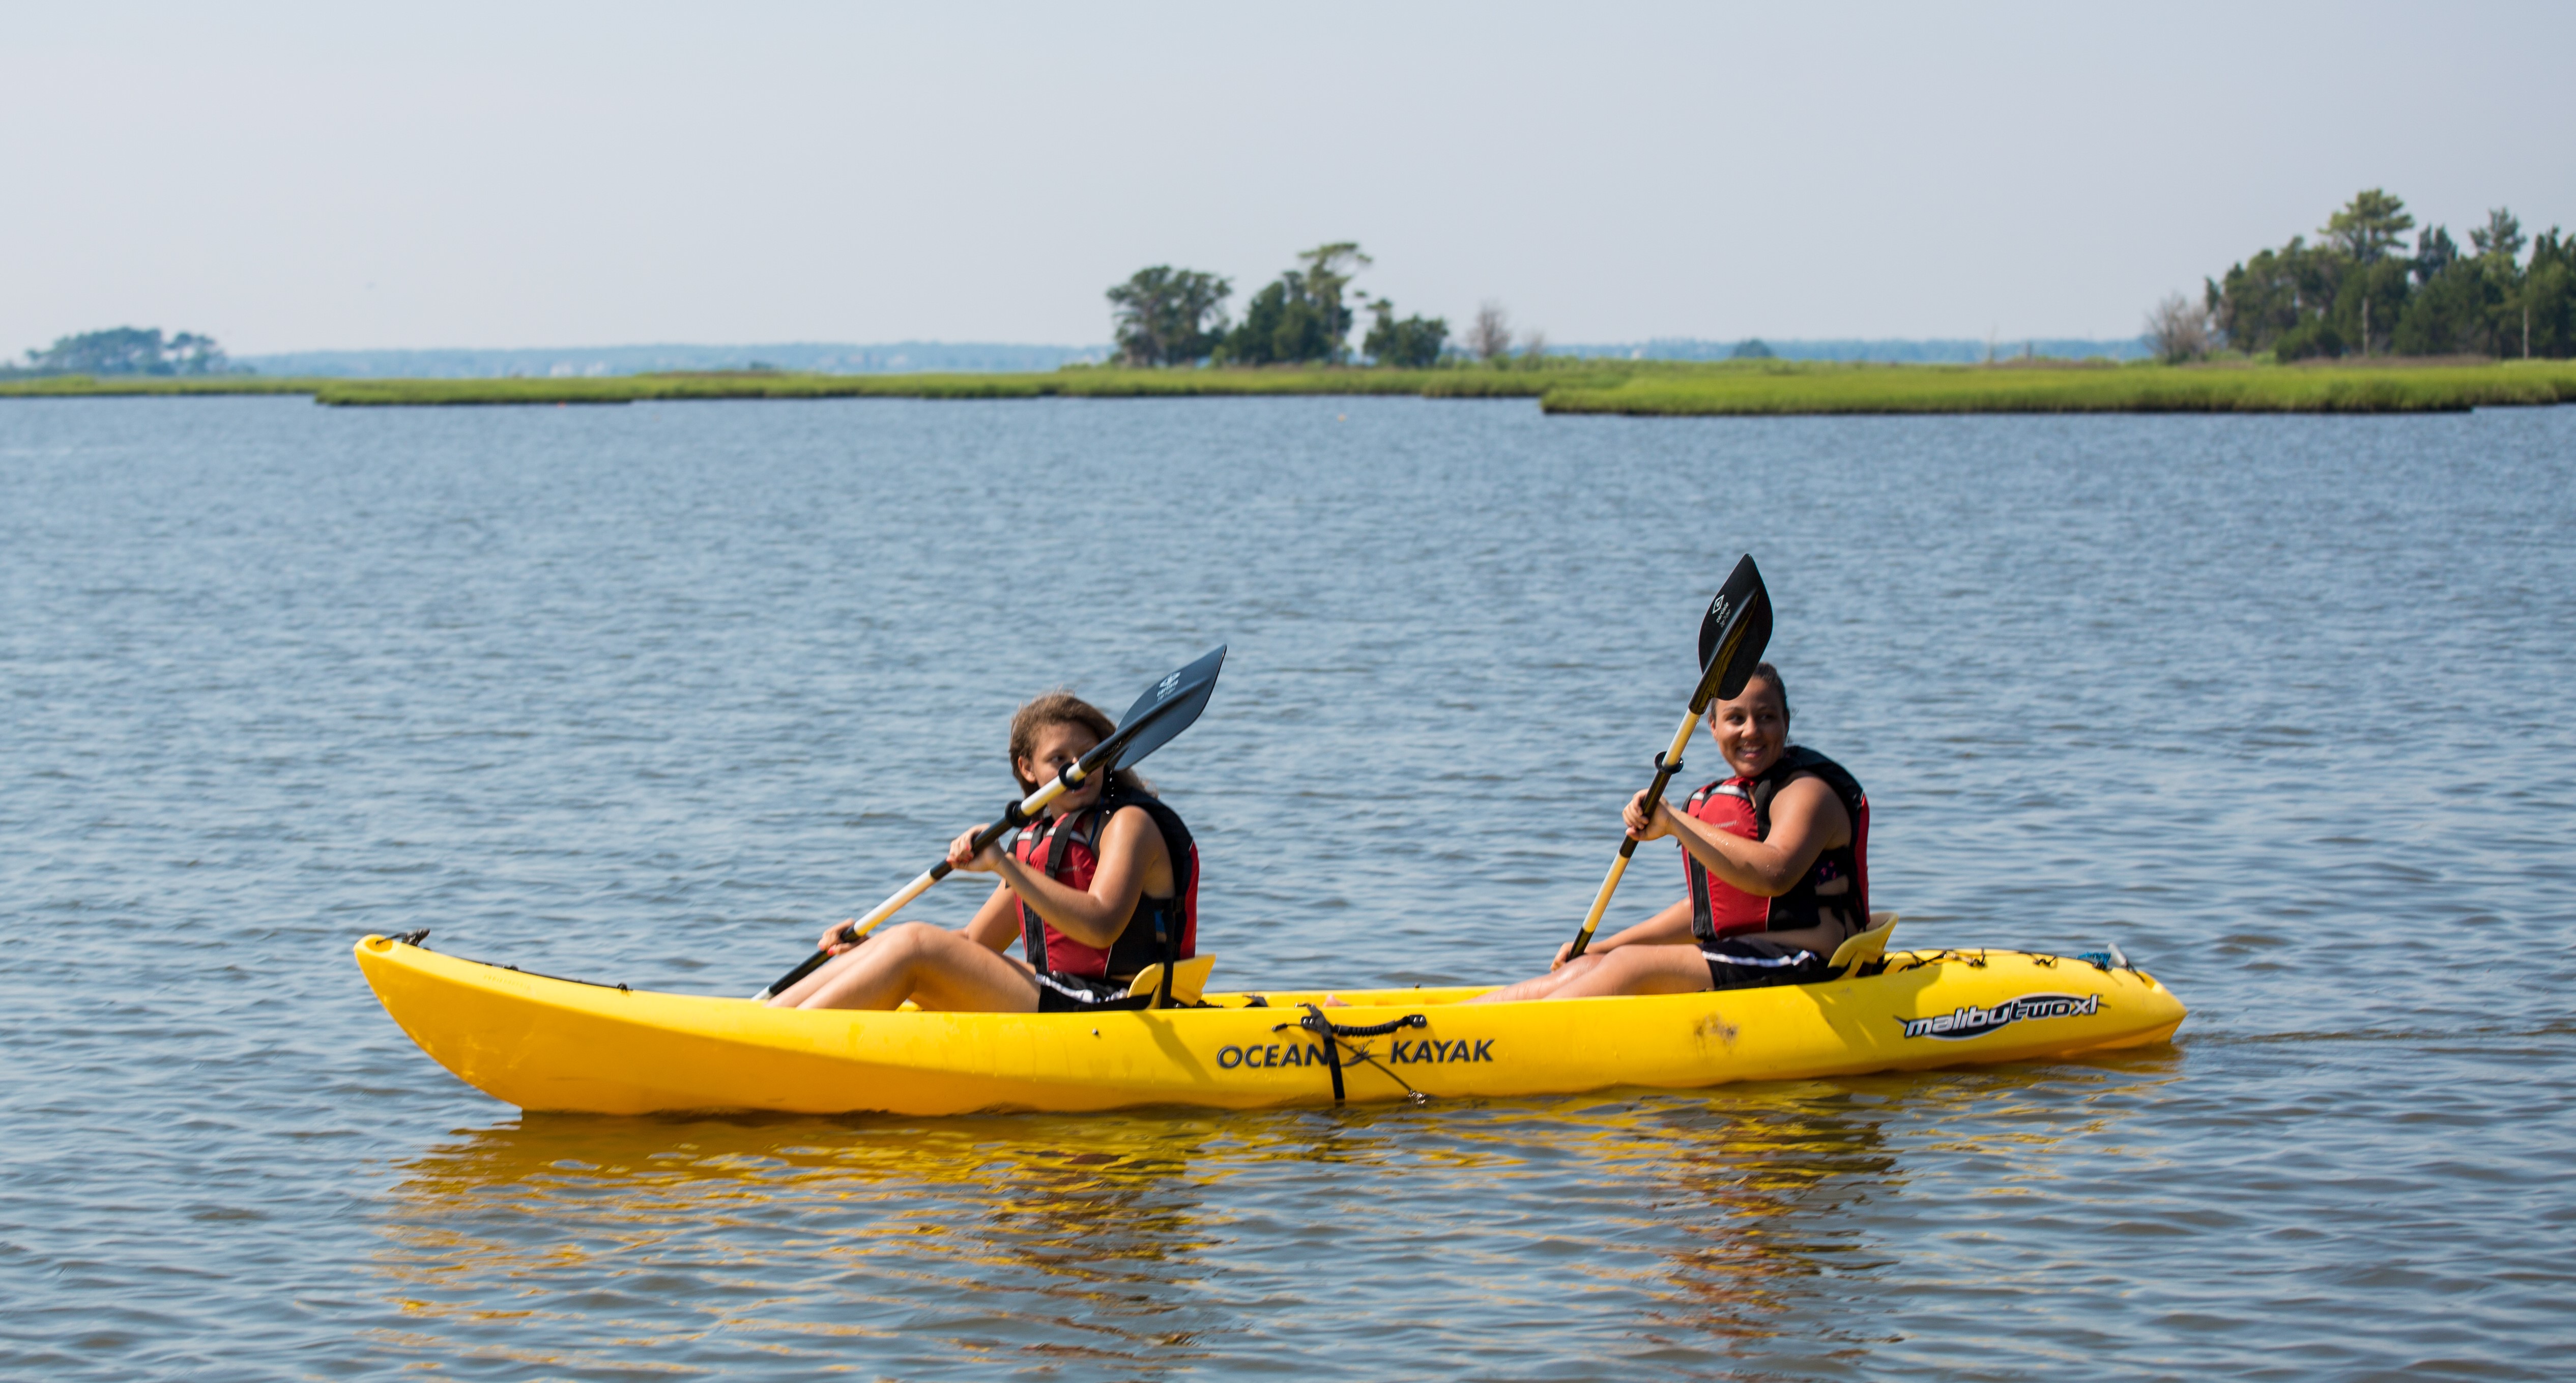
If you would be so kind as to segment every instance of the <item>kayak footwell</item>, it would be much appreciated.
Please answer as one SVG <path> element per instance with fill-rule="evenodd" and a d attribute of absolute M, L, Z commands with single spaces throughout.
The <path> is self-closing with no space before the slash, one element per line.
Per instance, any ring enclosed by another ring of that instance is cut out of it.
<path fill-rule="evenodd" d="M 1324 1011 L 1340 1030 L 1401 1024 L 1379 1035 L 1323 1034 L 1300 1025 L 1321 992 L 1208 994 L 1210 1007 L 1082 1015 L 779 1010 L 745 999 L 641 991 L 542 977 L 371 935 L 355 948 L 360 967 L 389 1014 L 432 1058 L 474 1087 L 525 1110 L 627 1114 L 753 1110 L 821 1114 L 872 1111 L 919 1115 L 1018 1110 L 1075 1112 L 1161 1104 L 1243 1109 L 1333 1103 L 1337 1076 L 1348 1101 L 1573 1094 L 1621 1085 L 1676 1088 L 2061 1057 L 2165 1042 L 2186 1016 L 2183 1004 L 2147 973 L 2068 958 L 2003 951 L 1893 951 L 1878 972 L 1818 984 L 1678 995 L 1461 1006 L 1484 987 L 1337 991 L 1348 1006 Z"/>

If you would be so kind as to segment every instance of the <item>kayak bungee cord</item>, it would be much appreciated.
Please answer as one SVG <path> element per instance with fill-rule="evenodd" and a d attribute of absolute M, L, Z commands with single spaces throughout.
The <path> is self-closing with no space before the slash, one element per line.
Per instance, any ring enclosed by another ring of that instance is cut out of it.
<path fill-rule="evenodd" d="M 1343 1051 L 1343 1039 L 1382 1036 L 1407 1028 L 1428 1028 L 1428 1017 L 1418 1012 L 1400 1018 L 1373 1025 L 1349 1026 L 1332 1023 L 1317 1004 L 1300 1003 L 1307 1016 L 1290 1023 L 1275 1024 L 1270 1031 L 1275 1033 L 1296 1027 L 1324 1038 L 1322 1051 L 1329 1069 L 1335 1105 L 1346 1103 Z M 1405 1089 L 1408 1103 L 1425 1104 L 1430 1098 L 1378 1060 L 1371 1049 L 1363 1045 L 1350 1044 L 1350 1059 L 1376 1068 Z"/>

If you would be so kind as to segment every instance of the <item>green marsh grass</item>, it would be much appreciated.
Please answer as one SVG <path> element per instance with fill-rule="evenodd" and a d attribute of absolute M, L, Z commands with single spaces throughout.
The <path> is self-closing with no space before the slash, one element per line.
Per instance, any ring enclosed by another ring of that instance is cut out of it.
<path fill-rule="evenodd" d="M 1541 403 L 1551 413 L 1605 413 L 1656 416 L 1851 414 L 2126 412 L 2293 412 L 2348 413 L 2455 411 L 2476 407 L 2576 403 L 2576 362 L 2513 362 L 2469 365 L 2201 366 L 2053 367 L 1767 364 L 1763 367 L 1643 373 L 1606 385 L 1572 384 L 1548 390 Z"/>
<path fill-rule="evenodd" d="M 1090 368 L 1040 373 L 858 375 L 785 374 L 666 374 L 574 379 L 347 380 L 330 382 L 316 391 L 317 402 L 337 406 L 616 403 L 653 400 L 864 398 L 995 399 L 1066 397 L 1117 398 L 1219 395 L 1420 395 L 1438 371 L 1351 369 L 1281 370 L 1175 370 Z"/>
<path fill-rule="evenodd" d="M 295 379 L 252 376 L 94 378 L 77 376 L 0 380 L 0 397 L 302 393 L 331 406 L 618 404 L 641 401 L 849 398 L 1004 399 L 1291 395 L 1404 395 L 1438 399 L 1537 398 L 1548 412 L 1675 416 L 1830 414 L 2129 412 L 2409 412 L 2576 402 L 2576 362 L 2377 362 L 2295 366 L 2014 363 L 1987 366 L 1859 365 L 1812 362 L 1650 362 L 1557 358 L 1543 364 L 1413 370 L 1351 368 L 1149 369 L 1079 367 L 1044 373 L 853 375 L 721 372 L 570 378 L 428 379 Z"/>
<path fill-rule="evenodd" d="M 313 394 L 323 380 L 245 375 L 173 376 L 130 376 L 46 375 L 0 379 L 0 397 L 95 397 L 256 394 Z"/>

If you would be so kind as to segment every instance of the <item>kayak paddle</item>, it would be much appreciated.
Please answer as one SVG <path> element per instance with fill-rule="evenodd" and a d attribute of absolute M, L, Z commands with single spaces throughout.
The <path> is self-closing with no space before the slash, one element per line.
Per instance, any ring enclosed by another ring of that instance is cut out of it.
<path fill-rule="evenodd" d="M 1712 701 L 1729 699 L 1740 694 L 1759 663 L 1772 629 L 1772 612 L 1766 590 L 1751 555 L 1744 555 L 1710 603 L 1701 625 L 1698 643 L 1702 672 L 1686 713 L 1667 751 L 1655 757 L 1656 774 L 1647 798 L 1650 812 L 1679 770 L 1691 735 Z M 1571 947 L 1568 960 L 1583 955 L 1616 890 L 1638 843 L 1634 837 L 1626 837 Z"/>
<path fill-rule="evenodd" d="M 1157 682 L 1132 704 L 1110 736 L 1027 797 L 1006 807 L 1000 819 L 986 826 L 973 840 L 977 854 L 1012 830 L 1031 821 L 1058 796 L 1087 782 L 1095 773 L 1130 768 L 1190 726 L 1203 711 L 1213 691 L 1227 648 L 1223 644 Z M 862 917 L 844 925 L 840 939 L 853 944 L 949 874 L 953 867 L 944 858 Z M 831 958 L 829 950 L 820 950 L 753 997 L 760 1002 L 786 990 Z"/>

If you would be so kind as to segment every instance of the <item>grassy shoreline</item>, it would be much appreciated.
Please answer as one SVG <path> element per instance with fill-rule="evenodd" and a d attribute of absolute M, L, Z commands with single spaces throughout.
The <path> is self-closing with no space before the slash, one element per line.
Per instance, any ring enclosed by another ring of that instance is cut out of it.
<path fill-rule="evenodd" d="M 328 407 L 604 404 L 650 401 L 854 398 L 987 399 L 1394 395 L 1434 398 L 1537 398 L 1547 413 L 1646 416 L 2126 412 L 2421 412 L 2576 402 L 2576 362 L 2366 362 L 2286 366 L 2030 365 L 1868 365 L 1779 361 L 1711 363 L 1562 360 L 1540 368 L 1147 370 L 1099 367 L 1007 374 L 820 375 L 764 372 L 656 374 L 592 378 L 410 379 L 296 379 L 253 376 L 96 378 L 76 376 L 0 381 L 0 398 L 307 394 Z"/>
<path fill-rule="evenodd" d="M 2576 362 L 2538 361 L 2470 364 L 2294 366 L 2133 366 L 2097 369 L 2046 369 L 1924 365 L 1817 371 L 1750 371 L 1682 377 L 1635 377 L 1606 387 L 1576 386 L 1549 390 L 1541 404 L 1549 413 L 1663 416 L 2122 412 L 2400 413 L 2576 403 Z"/>

